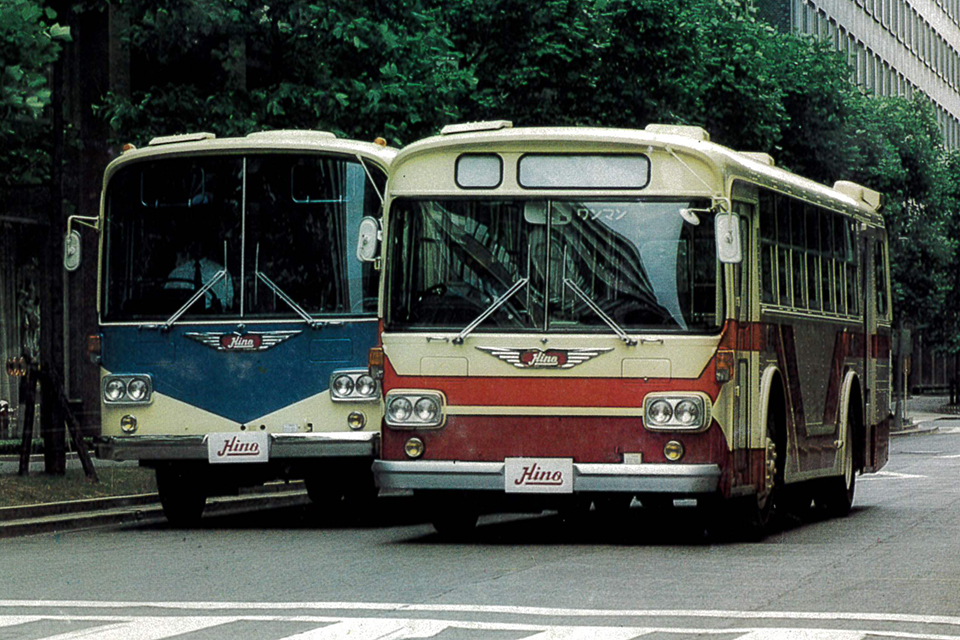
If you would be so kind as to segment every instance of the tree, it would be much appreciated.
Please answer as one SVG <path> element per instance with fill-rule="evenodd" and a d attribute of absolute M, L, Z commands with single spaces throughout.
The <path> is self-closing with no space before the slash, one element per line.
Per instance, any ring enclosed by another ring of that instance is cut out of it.
<path fill-rule="evenodd" d="M 133 77 L 147 80 L 134 85 L 131 97 L 109 94 L 100 108 L 121 139 L 140 141 L 157 134 L 201 129 L 232 136 L 266 128 L 306 128 L 331 130 L 340 134 L 366 140 L 382 134 L 396 144 L 427 134 L 438 121 L 458 118 L 457 107 L 473 86 L 471 75 L 461 70 L 457 53 L 450 51 L 439 9 L 422 8 L 417 1 L 357 3 L 337 0 L 320 5 L 287 0 L 267 4 L 236 0 L 129 0 L 123 4 L 130 15 L 134 69 L 152 69 L 150 74 L 133 73 Z"/>

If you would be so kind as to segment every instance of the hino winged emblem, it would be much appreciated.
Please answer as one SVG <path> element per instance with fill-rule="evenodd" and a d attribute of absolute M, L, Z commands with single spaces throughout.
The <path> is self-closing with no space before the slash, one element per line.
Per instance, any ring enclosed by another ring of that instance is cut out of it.
<path fill-rule="evenodd" d="M 568 369 L 612 350 L 612 348 L 554 349 L 543 350 L 537 349 L 521 349 L 477 346 L 478 350 L 488 353 L 518 368 L 551 368 Z"/>
<path fill-rule="evenodd" d="M 300 330 L 288 330 L 284 331 L 254 332 L 242 333 L 234 332 L 230 333 L 224 332 L 187 332 L 182 335 L 186 337 L 219 351 L 264 351 L 277 345 L 300 333 Z"/>

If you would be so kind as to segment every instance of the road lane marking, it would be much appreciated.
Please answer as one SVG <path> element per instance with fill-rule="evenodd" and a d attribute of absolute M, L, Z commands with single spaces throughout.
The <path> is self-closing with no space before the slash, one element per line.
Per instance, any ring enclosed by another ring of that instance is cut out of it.
<path fill-rule="evenodd" d="M 79 640 L 83 639 L 110 640 L 159 640 L 225 624 L 233 621 L 232 617 L 209 617 L 205 616 L 175 617 L 144 616 L 133 618 L 123 622 L 115 622 L 103 627 L 88 628 L 47 637 L 42 640 Z"/>
<path fill-rule="evenodd" d="M 61 614 L 46 616 L 0 616 L 0 626 L 48 621 L 97 622 L 101 625 L 65 633 L 41 637 L 31 634 L 37 640 L 165 640 L 184 636 L 192 632 L 228 624 L 248 622 L 291 622 L 321 624 L 325 626 L 288 636 L 281 640 L 397 640 L 434 637 L 447 630 L 500 631 L 519 631 L 530 635 L 517 636 L 519 640 L 629 640 L 651 635 L 718 636 L 740 640 L 866 640 L 870 638 L 889 638 L 919 640 L 960 640 L 960 636 L 879 630 L 863 630 L 785 627 L 737 628 L 697 628 L 680 626 L 664 627 L 581 626 L 575 625 L 529 624 L 427 619 L 359 618 L 316 616 L 239 615 L 235 616 L 90 616 Z"/>
<path fill-rule="evenodd" d="M 817 621 L 858 621 L 949 625 L 960 627 L 960 616 L 882 613 L 864 612 L 793 612 L 660 609 L 639 610 L 558 608 L 500 605 L 412 604 L 406 603 L 350 602 L 237 602 L 215 601 L 158 602 L 65 600 L 7 600 L 0 600 L 0 608 L 41 608 L 98 609 L 153 608 L 168 610 L 190 610 L 213 611 L 232 610 L 263 611 L 320 610 L 396 612 L 423 612 L 497 614 L 548 617 L 586 617 L 631 618 L 659 617 L 674 618 L 723 618 L 743 620 L 775 620 L 779 619 Z"/>
<path fill-rule="evenodd" d="M 858 478 L 858 482 L 863 480 L 880 479 L 925 479 L 929 477 L 925 475 L 919 475 L 888 471 L 880 471 L 878 472 L 863 475 Z"/>

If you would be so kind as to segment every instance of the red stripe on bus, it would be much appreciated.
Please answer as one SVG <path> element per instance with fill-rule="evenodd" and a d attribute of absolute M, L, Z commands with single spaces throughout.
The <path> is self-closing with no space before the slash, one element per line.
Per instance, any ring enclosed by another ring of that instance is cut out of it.
<path fill-rule="evenodd" d="M 554 416 L 449 416 L 443 429 L 410 431 L 385 429 L 380 455 L 389 460 L 407 459 L 402 447 L 408 439 L 415 436 L 424 441 L 424 460 L 447 460 L 501 462 L 507 457 L 553 457 L 570 458 L 579 463 L 624 463 L 624 453 L 641 453 L 643 462 L 667 462 L 663 452 L 664 445 L 671 440 L 681 441 L 685 450 L 682 463 L 725 463 L 729 458 L 729 449 L 721 430 L 715 421 L 706 431 L 699 433 L 666 433 L 647 431 L 639 418 L 558 417 Z"/>
<path fill-rule="evenodd" d="M 698 379 L 649 378 L 613 378 L 553 377 L 512 376 L 500 377 L 465 376 L 399 376 L 387 357 L 384 384 L 386 390 L 401 388 L 443 390 L 448 404 L 475 406 L 494 405 L 507 406 L 584 407 L 640 407 L 645 393 L 659 391 L 702 391 L 714 401 L 719 393 L 719 385 L 716 381 L 714 358 Z"/>

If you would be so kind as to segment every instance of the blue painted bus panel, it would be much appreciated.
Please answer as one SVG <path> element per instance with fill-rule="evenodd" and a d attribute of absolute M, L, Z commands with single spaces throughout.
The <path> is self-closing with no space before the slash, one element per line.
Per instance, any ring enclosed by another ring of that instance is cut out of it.
<path fill-rule="evenodd" d="M 245 323 L 244 331 L 237 333 L 237 324 L 176 325 L 162 333 L 130 326 L 103 326 L 102 366 L 111 373 L 151 374 L 155 391 L 242 424 L 323 392 L 328 388 L 330 376 L 334 370 L 365 368 L 368 350 L 376 343 L 377 323 L 367 321 L 310 328 L 301 323 L 277 324 Z"/>

